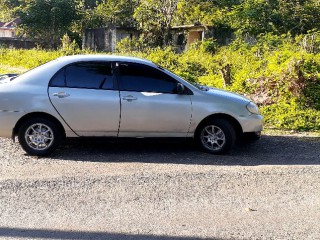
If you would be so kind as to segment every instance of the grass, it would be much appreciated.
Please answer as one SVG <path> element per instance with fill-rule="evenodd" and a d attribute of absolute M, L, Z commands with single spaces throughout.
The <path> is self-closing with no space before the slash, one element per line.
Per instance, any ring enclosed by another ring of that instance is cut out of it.
<path fill-rule="evenodd" d="M 283 132 L 287 134 L 301 132 L 301 134 L 308 132 L 319 137 L 320 126 L 320 53 L 309 53 L 300 48 L 299 44 L 285 41 L 277 47 L 269 48 L 267 44 L 249 47 L 245 45 L 237 46 L 225 46 L 219 49 L 214 54 L 207 52 L 200 46 L 196 46 L 181 54 L 176 54 L 171 48 L 159 49 L 146 49 L 142 52 L 123 49 L 116 54 L 146 58 L 164 67 L 190 81 L 195 81 L 205 85 L 226 89 L 247 96 L 259 104 L 261 111 L 265 118 L 266 132 L 271 133 L 276 131 Z M 53 51 L 48 51 L 37 49 L 26 50 L 16 49 L 0 49 L 0 73 L 21 73 L 64 55 L 94 53 L 89 51 L 74 50 L 70 51 L 63 50 Z M 230 86 L 224 87 L 220 69 L 226 64 L 230 64 L 232 81 Z M 303 73 L 303 81 L 302 86 L 298 76 L 298 70 Z M 301 87 L 311 86 L 303 91 Z M 264 98 L 263 102 L 257 102 Z"/>
<path fill-rule="evenodd" d="M 20 66 L 16 67 L 7 65 L 0 64 L 0 74 L 10 73 L 14 73 L 21 74 L 27 71 L 29 69 L 22 67 L 18 67 Z"/>

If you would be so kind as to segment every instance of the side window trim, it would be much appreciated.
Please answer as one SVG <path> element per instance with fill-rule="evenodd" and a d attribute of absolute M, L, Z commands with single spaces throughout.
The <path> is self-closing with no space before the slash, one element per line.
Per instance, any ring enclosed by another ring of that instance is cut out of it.
<path fill-rule="evenodd" d="M 111 63 L 112 76 L 113 82 L 113 90 L 119 91 L 118 73 L 117 62 L 113 61 L 109 62 Z"/>

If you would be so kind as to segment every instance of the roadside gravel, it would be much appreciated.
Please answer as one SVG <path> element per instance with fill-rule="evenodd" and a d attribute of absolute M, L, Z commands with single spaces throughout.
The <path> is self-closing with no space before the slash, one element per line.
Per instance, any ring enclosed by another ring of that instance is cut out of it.
<path fill-rule="evenodd" d="M 18 145 L 0 137 L 0 238 L 31 239 L 197 239 L 320 239 L 320 159 L 320 138 L 293 134 L 284 136 L 264 135 L 260 141 L 253 143 L 239 144 L 229 156 L 215 156 L 197 151 L 192 144 L 185 142 L 141 141 L 143 140 L 117 142 L 96 140 L 68 140 L 64 146 L 48 158 L 38 158 L 25 155 Z"/>

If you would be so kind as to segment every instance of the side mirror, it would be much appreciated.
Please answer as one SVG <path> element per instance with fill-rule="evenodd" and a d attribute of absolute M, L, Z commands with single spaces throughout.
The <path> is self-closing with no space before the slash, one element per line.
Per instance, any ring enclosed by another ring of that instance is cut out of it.
<path fill-rule="evenodd" d="M 179 83 L 177 83 L 177 93 L 180 94 L 184 94 L 185 92 L 185 88 L 183 84 Z"/>

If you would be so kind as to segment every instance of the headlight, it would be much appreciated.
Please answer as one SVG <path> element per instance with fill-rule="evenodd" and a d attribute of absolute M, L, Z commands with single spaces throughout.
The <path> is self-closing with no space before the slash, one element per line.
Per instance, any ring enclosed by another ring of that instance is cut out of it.
<path fill-rule="evenodd" d="M 259 109 L 257 105 L 252 102 L 250 102 L 246 107 L 249 112 L 253 114 L 259 114 Z"/>

